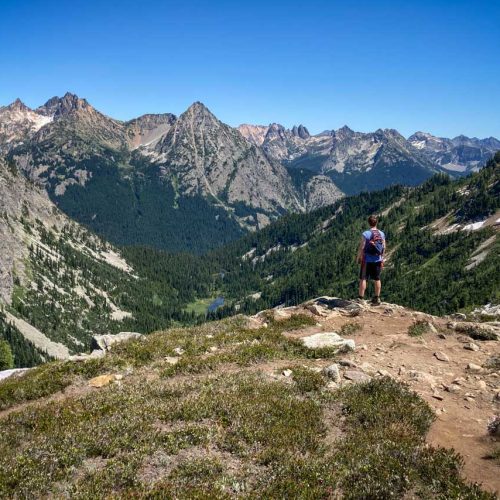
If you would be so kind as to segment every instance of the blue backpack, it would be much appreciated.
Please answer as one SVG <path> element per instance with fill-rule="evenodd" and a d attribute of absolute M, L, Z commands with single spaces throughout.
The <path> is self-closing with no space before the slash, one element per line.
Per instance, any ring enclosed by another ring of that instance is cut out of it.
<path fill-rule="evenodd" d="M 370 255 L 381 256 L 384 252 L 384 241 L 380 233 L 377 229 L 371 229 L 371 236 L 369 240 L 366 240 L 364 249 L 365 253 Z"/>

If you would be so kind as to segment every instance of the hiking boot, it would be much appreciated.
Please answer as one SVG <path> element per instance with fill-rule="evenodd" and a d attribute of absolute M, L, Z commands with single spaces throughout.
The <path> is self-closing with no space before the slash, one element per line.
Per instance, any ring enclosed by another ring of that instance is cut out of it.
<path fill-rule="evenodd" d="M 379 296 L 374 296 L 372 299 L 371 304 L 375 306 L 377 306 L 381 304 L 381 301 Z"/>

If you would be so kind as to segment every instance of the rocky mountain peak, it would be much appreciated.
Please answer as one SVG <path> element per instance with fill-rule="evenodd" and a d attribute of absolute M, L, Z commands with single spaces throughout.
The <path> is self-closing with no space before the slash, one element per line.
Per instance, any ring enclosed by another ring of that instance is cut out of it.
<path fill-rule="evenodd" d="M 335 131 L 333 131 L 332 135 L 339 139 L 346 139 L 354 135 L 356 133 L 346 125 L 344 125 L 344 126 Z"/>
<path fill-rule="evenodd" d="M 276 123 L 271 123 L 266 134 L 266 139 L 277 137 L 284 139 L 286 138 L 286 132 L 284 126 L 280 124 Z"/>
<path fill-rule="evenodd" d="M 31 111 L 31 109 L 27 106 L 18 98 L 13 102 L 7 106 L 8 109 L 12 111 L 19 111 L 23 112 Z"/>
<path fill-rule="evenodd" d="M 62 97 L 54 96 L 46 102 L 43 106 L 39 107 L 36 111 L 41 114 L 48 116 L 58 117 L 82 111 L 90 111 L 94 109 L 88 102 L 86 99 L 81 98 L 74 94 L 68 92 Z"/>
<path fill-rule="evenodd" d="M 300 124 L 297 128 L 295 125 L 292 129 L 292 134 L 296 137 L 298 137 L 302 139 L 307 139 L 311 136 L 308 130 L 304 125 Z"/>
<path fill-rule="evenodd" d="M 213 119 L 217 120 L 217 119 L 213 113 L 201 102 L 197 101 L 192 104 L 188 108 L 181 116 L 186 115 L 203 116 L 207 117 L 207 116 Z"/>

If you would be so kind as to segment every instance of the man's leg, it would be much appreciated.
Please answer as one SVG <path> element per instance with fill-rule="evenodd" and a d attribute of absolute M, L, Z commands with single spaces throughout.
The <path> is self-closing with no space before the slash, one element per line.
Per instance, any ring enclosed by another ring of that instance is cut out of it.
<path fill-rule="evenodd" d="M 376 305 L 380 305 L 381 283 L 380 276 L 382 268 L 382 263 L 378 263 L 373 265 L 372 273 L 372 277 L 374 282 L 374 296 L 372 302 L 372 304 Z"/>
<path fill-rule="evenodd" d="M 365 294 L 366 290 L 366 286 L 367 284 L 366 279 L 360 279 L 359 284 L 359 298 L 363 298 Z"/>
<path fill-rule="evenodd" d="M 360 277 L 359 284 L 359 288 L 358 295 L 360 299 L 364 298 L 364 297 L 366 290 L 367 283 L 366 276 L 366 263 L 362 263 L 360 269 L 360 274 L 359 279 Z"/>

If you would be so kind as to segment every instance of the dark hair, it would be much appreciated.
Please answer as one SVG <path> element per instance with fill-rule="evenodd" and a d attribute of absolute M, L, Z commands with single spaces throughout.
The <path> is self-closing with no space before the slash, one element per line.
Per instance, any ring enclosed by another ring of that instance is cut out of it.
<path fill-rule="evenodd" d="M 378 220 L 377 216 L 373 215 L 370 215 L 368 218 L 368 222 L 371 228 L 377 226 Z"/>

